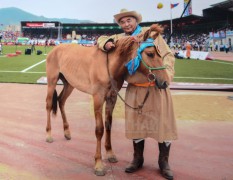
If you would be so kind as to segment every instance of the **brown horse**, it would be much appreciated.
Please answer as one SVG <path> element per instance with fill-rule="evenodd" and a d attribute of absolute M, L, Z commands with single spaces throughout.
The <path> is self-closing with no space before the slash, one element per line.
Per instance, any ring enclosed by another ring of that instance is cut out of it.
<path fill-rule="evenodd" d="M 125 64 L 130 61 L 134 57 L 141 42 L 145 41 L 149 37 L 155 39 L 160 30 L 158 26 L 152 25 L 150 29 L 147 32 L 136 37 L 126 37 L 122 38 L 117 41 L 115 49 L 107 54 L 96 47 L 86 47 L 75 44 L 62 44 L 54 48 L 48 55 L 46 63 L 46 68 L 48 85 L 46 102 L 47 116 L 47 125 L 46 129 L 47 133 L 47 142 L 53 142 L 51 134 L 51 111 L 56 114 L 58 101 L 63 121 L 64 131 L 64 135 L 67 140 L 71 139 L 69 127 L 64 109 L 65 103 L 74 88 L 93 96 L 95 120 L 96 120 L 96 125 L 95 132 L 97 140 L 97 144 L 95 158 L 95 175 L 104 175 L 105 173 L 101 155 L 101 140 L 104 133 L 104 127 L 102 115 L 103 108 L 103 104 L 106 103 L 105 114 L 105 146 L 108 159 L 111 162 L 117 162 L 117 160 L 112 149 L 111 142 L 112 113 L 116 102 L 117 96 L 116 91 L 120 90 L 124 81 L 124 78 L 127 74 L 127 70 Z M 149 70 L 148 67 L 159 67 L 163 66 L 162 58 L 159 55 L 154 46 L 145 48 L 141 55 L 145 63 L 141 63 L 137 71 L 141 72 L 146 76 L 156 73 L 156 77 L 160 78 L 160 83 L 156 84 L 166 89 L 167 74 L 165 70 Z M 63 89 L 57 98 L 56 88 L 55 90 L 58 79 L 61 79 L 64 85 Z M 153 81 L 157 80 L 152 78 Z"/>

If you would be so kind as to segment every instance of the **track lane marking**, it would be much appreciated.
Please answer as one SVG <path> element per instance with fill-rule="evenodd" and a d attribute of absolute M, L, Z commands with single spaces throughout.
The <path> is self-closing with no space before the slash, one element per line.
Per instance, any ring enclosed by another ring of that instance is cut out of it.
<path fill-rule="evenodd" d="M 31 69 L 40 64 L 46 61 L 46 59 L 45 59 L 41 61 L 23 70 L 20 72 L 26 72 Z"/>

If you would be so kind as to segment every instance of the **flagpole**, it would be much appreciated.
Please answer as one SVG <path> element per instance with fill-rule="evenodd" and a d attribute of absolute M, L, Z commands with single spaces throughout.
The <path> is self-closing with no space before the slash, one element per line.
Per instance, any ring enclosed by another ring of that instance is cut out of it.
<path fill-rule="evenodd" d="M 173 32 L 172 21 L 172 13 L 171 0 L 170 1 L 170 35 L 172 35 Z M 173 40 L 172 36 L 171 37 L 171 41 L 170 46 L 173 45 Z"/>

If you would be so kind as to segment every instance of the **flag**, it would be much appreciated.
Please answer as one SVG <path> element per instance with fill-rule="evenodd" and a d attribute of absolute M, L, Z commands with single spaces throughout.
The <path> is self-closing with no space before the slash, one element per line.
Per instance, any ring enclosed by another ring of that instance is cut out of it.
<path fill-rule="evenodd" d="M 176 4 L 171 4 L 171 9 L 179 5 L 179 3 L 174 3 Z"/>

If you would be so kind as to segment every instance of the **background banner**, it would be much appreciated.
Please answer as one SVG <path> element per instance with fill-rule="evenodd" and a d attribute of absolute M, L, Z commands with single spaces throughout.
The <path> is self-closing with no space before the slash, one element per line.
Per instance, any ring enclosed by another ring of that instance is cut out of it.
<path fill-rule="evenodd" d="M 192 2 L 190 2 L 189 6 L 187 8 L 184 13 L 184 17 L 187 16 L 191 15 L 192 13 Z M 191 0 L 184 0 L 184 10 L 185 8 L 189 2 Z"/>

